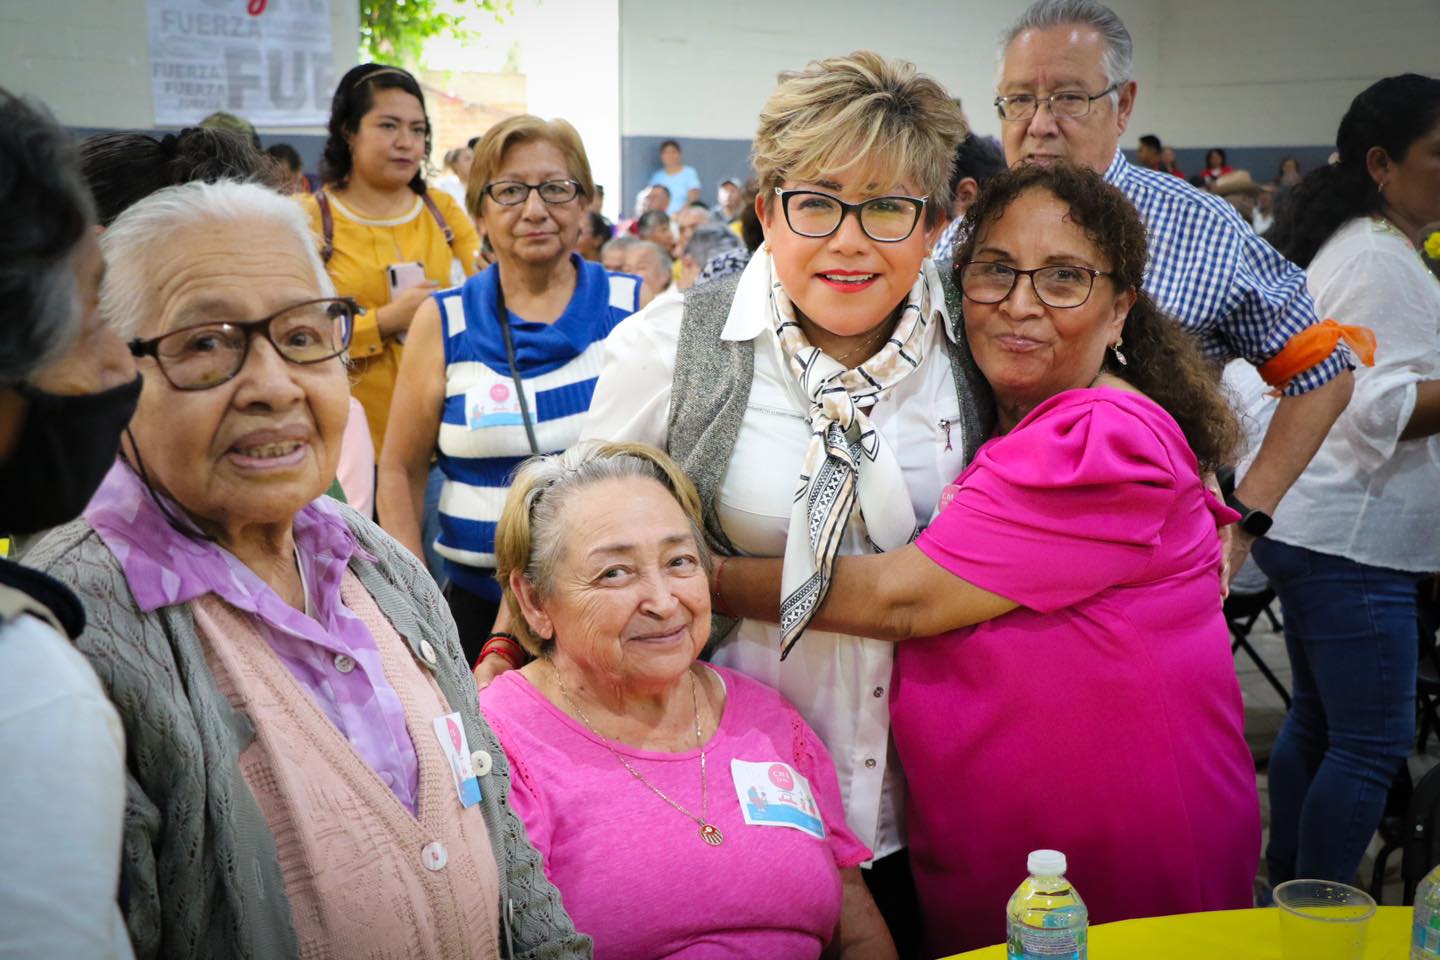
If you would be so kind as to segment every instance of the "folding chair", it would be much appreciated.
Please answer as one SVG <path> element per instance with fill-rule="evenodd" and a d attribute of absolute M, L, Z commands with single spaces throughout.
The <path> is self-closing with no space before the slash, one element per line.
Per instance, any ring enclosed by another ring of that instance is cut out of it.
<path fill-rule="evenodd" d="M 1250 642 L 1249 635 L 1262 616 L 1266 618 L 1273 630 L 1280 631 L 1281 625 L 1272 608 L 1276 595 L 1273 589 L 1268 588 L 1259 593 L 1231 593 L 1224 602 L 1224 613 L 1232 638 L 1232 654 L 1242 648 L 1289 709 L 1291 701 L 1290 692 Z"/>
<path fill-rule="evenodd" d="M 1377 856 L 1371 884 L 1371 894 L 1379 903 L 1385 865 L 1390 854 L 1397 848 L 1401 850 L 1402 904 L 1412 905 L 1418 884 L 1440 860 L 1440 767 L 1435 767 L 1425 774 L 1411 791 L 1403 822 L 1393 844 L 1388 840 Z M 1401 775 L 1409 780 L 1408 770 Z"/>

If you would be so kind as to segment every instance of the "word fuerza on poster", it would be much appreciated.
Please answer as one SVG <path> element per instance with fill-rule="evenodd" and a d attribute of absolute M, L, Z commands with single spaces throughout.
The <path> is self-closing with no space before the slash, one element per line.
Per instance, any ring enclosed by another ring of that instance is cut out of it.
<path fill-rule="evenodd" d="M 155 123 L 162 126 L 190 125 L 217 109 L 235 113 L 260 126 L 323 125 L 328 114 L 333 68 L 329 0 L 147 0 Z"/>

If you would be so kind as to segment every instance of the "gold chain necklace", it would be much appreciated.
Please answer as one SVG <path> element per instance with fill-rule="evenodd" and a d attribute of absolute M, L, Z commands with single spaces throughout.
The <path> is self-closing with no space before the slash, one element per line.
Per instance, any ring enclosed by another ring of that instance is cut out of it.
<path fill-rule="evenodd" d="M 598 730 L 578 706 L 569 693 L 557 664 L 551 659 L 550 664 L 559 685 L 562 695 L 571 709 L 591 732 L 600 739 L 631 775 L 667 804 L 698 824 L 700 837 L 709 845 L 717 846 L 723 843 L 723 834 L 716 826 L 708 821 L 708 807 L 706 754 L 702 743 L 698 704 L 698 687 L 693 670 L 690 675 L 695 714 L 694 718 L 697 747 L 700 751 L 701 814 L 698 816 L 665 794 L 641 774 Z"/>
<path fill-rule="evenodd" d="M 868 337 L 857 346 L 834 359 L 843 366 L 848 366 L 848 360 L 862 350 L 869 348 L 873 353 L 876 348 L 887 340 L 893 331 L 885 331 L 883 323 L 881 329 L 881 338 L 871 341 Z"/>

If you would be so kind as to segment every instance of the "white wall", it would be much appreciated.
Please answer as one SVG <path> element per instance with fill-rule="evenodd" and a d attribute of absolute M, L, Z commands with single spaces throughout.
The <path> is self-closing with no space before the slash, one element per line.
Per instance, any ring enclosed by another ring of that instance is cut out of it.
<path fill-rule="evenodd" d="M 426 43 L 424 64 L 428 70 L 463 70 L 500 72 L 511 62 L 526 76 L 529 112 L 548 119 L 559 117 L 570 121 L 581 134 L 595 181 L 607 187 L 607 214 L 617 216 L 620 196 L 620 73 L 619 0 L 514 0 L 514 13 L 500 22 L 484 13 L 472 14 L 466 26 L 477 35 L 463 42 L 441 37 Z M 448 9 L 463 9 L 457 3 Z"/>
<path fill-rule="evenodd" d="M 1376 78 L 1405 71 L 1440 73 L 1440 0 L 1114 0 L 1112 7 L 1125 19 L 1136 44 L 1136 74 L 1141 90 L 1126 147 L 1142 132 L 1154 132 L 1175 146 L 1317 144 L 1332 143 L 1338 121 L 1353 96 Z M 913 61 L 963 100 L 977 132 L 998 135 L 999 124 L 991 107 L 998 33 L 1025 7 L 1020 0 L 742 0 L 718 4 L 665 0 L 621 0 L 621 118 L 623 135 L 750 139 L 757 116 L 779 70 L 801 66 L 809 59 L 865 48 Z"/>
<path fill-rule="evenodd" d="M 41 98 L 63 124 L 75 127 L 151 129 L 154 125 L 145 0 L 0 0 L 0 87 Z M 330 0 L 335 80 L 356 63 L 359 38 L 359 6 L 356 0 Z M 323 127 L 281 128 L 288 133 L 323 133 Z M 228 0 L 243 11 L 244 0 Z"/>

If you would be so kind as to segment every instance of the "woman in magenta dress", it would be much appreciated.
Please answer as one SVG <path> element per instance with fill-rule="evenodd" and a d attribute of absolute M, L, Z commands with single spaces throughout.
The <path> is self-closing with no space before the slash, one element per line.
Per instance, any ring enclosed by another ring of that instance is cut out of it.
<path fill-rule="evenodd" d="M 1260 841 L 1258 796 L 1221 604 L 1219 525 L 1238 519 L 1206 490 L 1200 475 L 1227 460 L 1237 439 L 1236 422 L 1198 351 L 1140 289 L 1147 249 L 1143 224 L 1122 195 L 1088 170 L 1032 167 L 1005 172 L 969 210 L 969 238 L 955 255 L 970 347 L 997 396 L 998 432 L 948 492 L 935 519 L 914 544 L 889 553 L 840 559 L 814 626 L 907 641 L 899 649 L 891 700 L 893 735 L 910 787 L 906 808 L 912 859 L 931 956 L 1003 941 L 1005 900 L 1023 878 L 1029 849 L 1060 848 L 1094 921 L 1250 906 Z M 715 570 L 722 607 L 742 616 L 777 617 L 779 561 L 729 559 Z"/>

